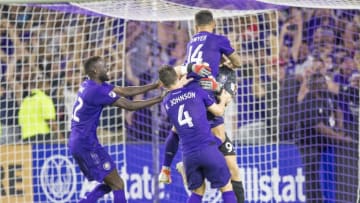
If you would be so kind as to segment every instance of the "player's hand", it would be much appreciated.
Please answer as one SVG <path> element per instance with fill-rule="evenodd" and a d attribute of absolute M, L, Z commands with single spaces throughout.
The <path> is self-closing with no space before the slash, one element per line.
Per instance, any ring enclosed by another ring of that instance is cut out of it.
<path fill-rule="evenodd" d="M 220 101 L 224 101 L 225 102 L 225 106 L 226 105 L 232 101 L 232 95 L 228 92 L 226 90 L 222 89 L 220 94 L 219 97 Z"/>
<path fill-rule="evenodd" d="M 163 166 L 158 178 L 158 179 L 160 183 L 170 184 L 172 182 L 171 175 L 171 169 L 169 167 Z"/>
<path fill-rule="evenodd" d="M 211 75 L 211 67 L 210 69 L 209 64 L 205 63 L 197 64 L 190 64 L 192 63 L 188 64 L 188 72 L 193 72 L 202 77 L 207 77 L 205 76 Z"/>
<path fill-rule="evenodd" d="M 200 86 L 204 89 L 213 91 L 218 92 L 219 92 L 221 88 L 217 81 L 216 82 L 215 78 L 211 77 L 207 77 L 205 78 L 201 78 L 199 82 Z"/>
<path fill-rule="evenodd" d="M 159 97 L 162 99 L 170 92 L 167 90 L 162 90 L 162 91 Z"/>
<path fill-rule="evenodd" d="M 163 83 L 159 80 L 158 80 L 155 82 L 156 88 L 162 88 L 163 87 Z"/>

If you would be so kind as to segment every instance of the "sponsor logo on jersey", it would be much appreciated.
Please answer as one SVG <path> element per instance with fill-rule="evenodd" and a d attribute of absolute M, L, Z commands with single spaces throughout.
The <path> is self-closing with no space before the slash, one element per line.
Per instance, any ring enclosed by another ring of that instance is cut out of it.
<path fill-rule="evenodd" d="M 106 170 L 110 170 L 111 167 L 110 162 L 106 162 L 103 164 L 103 168 Z"/>

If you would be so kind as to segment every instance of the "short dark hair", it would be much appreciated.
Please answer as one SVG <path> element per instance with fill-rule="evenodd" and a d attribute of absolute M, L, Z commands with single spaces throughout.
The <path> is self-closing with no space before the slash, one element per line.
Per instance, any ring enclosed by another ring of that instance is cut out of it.
<path fill-rule="evenodd" d="M 91 57 L 85 61 L 84 66 L 84 68 L 85 74 L 89 75 L 94 68 L 96 66 L 94 66 L 97 62 L 102 60 L 102 57 L 98 56 L 95 56 Z"/>
<path fill-rule="evenodd" d="M 197 26 L 200 26 L 209 24 L 214 20 L 213 17 L 212 12 L 208 10 L 202 10 L 198 12 L 195 15 L 195 22 Z"/>
<path fill-rule="evenodd" d="M 167 88 L 174 84 L 175 84 L 176 81 L 178 77 L 176 72 L 174 68 L 168 65 L 164 65 L 160 68 L 159 73 L 159 79 L 163 84 Z"/>

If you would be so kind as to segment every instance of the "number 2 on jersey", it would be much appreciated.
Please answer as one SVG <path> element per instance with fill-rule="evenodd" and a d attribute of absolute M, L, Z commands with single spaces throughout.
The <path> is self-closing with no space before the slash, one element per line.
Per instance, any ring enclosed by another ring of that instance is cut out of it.
<path fill-rule="evenodd" d="M 188 111 L 184 111 L 184 107 L 185 105 L 183 104 L 179 106 L 178 115 L 178 122 L 180 126 L 182 126 L 186 124 L 190 127 L 193 127 L 194 126 L 192 122 L 192 119 L 189 114 Z"/>
<path fill-rule="evenodd" d="M 189 52 L 187 60 L 188 63 L 194 63 L 198 64 L 203 62 L 203 57 L 202 59 L 203 51 L 202 53 L 201 49 L 203 46 L 203 44 L 201 44 L 197 46 L 194 51 L 192 50 L 193 48 L 191 45 L 189 48 Z"/>
<path fill-rule="evenodd" d="M 80 122 L 80 119 L 76 114 L 81 108 L 83 105 L 83 101 L 81 97 L 78 97 L 77 99 L 78 103 L 75 107 L 73 112 L 72 119 L 77 122 Z"/>

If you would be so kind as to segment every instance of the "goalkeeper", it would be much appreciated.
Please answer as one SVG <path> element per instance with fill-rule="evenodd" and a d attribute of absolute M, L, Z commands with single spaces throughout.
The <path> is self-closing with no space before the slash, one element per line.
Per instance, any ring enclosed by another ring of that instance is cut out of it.
<path fill-rule="evenodd" d="M 231 46 L 229 40 L 224 36 L 219 35 L 212 33 L 216 26 L 211 12 L 207 10 L 203 10 L 198 12 L 195 16 L 196 29 L 197 33 L 191 39 L 187 46 L 187 51 L 185 64 L 189 65 L 175 67 L 176 70 L 179 76 L 187 75 L 187 77 L 192 77 L 199 81 L 202 87 L 211 91 L 210 96 L 211 95 L 215 98 L 214 92 L 219 91 L 221 87 L 214 78 L 215 77 L 219 76 L 219 66 L 225 55 L 234 67 L 239 67 L 241 62 L 239 56 Z M 225 131 L 224 120 L 222 116 L 215 116 L 208 112 L 208 119 L 211 125 L 212 131 L 222 142 L 221 146 L 219 148 L 224 155 L 231 174 L 231 182 L 238 201 L 238 203 L 244 202 L 244 191 L 239 172 L 236 156 L 235 149 L 232 142 L 226 135 Z M 177 151 L 178 147 L 178 135 L 172 130 L 169 134 L 165 142 L 165 156 L 161 172 L 159 176 L 159 182 L 171 183 L 170 166 Z M 235 94 L 235 86 L 236 82 L 234 72 L 232 77 L 226 75 L 222 78 L 223 82 L 228 82 L 224 85 L 231 94 Z M 227 74 L 232 72 L 227 70 Z M 230 77 L 234 81 L 228 80 Z"/>

